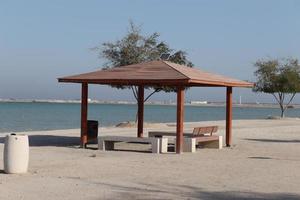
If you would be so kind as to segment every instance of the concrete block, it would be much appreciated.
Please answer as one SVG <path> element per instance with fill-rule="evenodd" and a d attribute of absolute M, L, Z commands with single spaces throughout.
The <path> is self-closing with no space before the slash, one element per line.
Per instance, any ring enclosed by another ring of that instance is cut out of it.
<path fill-rule="evenodd" d="M 153 138 L 152 143 L 151 141 L 152 153 L 157 153 L 157 155 L 160 151 L 160 139 L 158 138 Z"/>
<path fill-rule="evenodd" d="M 98 138 L 98 149 L 101 150 L 105 151 L 105 144 L 103 143 L 105 143 L 99 136 Z"/>
<path fill-rule="evenodd" d="M 196 152 L 196 139 L 194 138 L 184 138 L 183 148 L 183 152 L 192 152 L 192 153 Z"/>
<path fill-rule="evenodd" d="M 168 138 L 160 138 L 160 153 L 167 153 L 168 151 Z"/>

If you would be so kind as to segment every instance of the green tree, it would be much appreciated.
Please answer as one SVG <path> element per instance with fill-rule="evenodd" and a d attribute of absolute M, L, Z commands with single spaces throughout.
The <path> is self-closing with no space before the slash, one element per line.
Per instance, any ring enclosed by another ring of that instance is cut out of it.
<path fill-rule="evenodd" d="M 263 60 L 259 60 L 254 64 L 257 69 L 254 73 L 257 78 L 257 80 L 253 89 L 256 92 L 262 92 L 267 93 L 273 95 L 279 105 L 281 112 L 281 118 L 284 118 L 284 113 L 294 98 L 296 93 L 300 91 L 300 67 L 297 59 L 289 58 L 291 59 L 280 59 L 282 60 L 275 59 Z"/>
<path fill-rule="evenodd" d="M 156 32 L 148 36 L 143 35 L 140 26 L 136 26 L 131 20 L 128 32 L 123 38 L 114 42 L 107 42 L 93 49 L 99 52 L 99 57 L 104 58 L 108 61 L 105 68 L 109 68 L 120 67 L 127 65 L 135 64 L 148 61 L 159 60 L 162 54 L 170 54 L 169 61 L 191 67 L 194 65 L 187 59 L 187 55 L 185 51 L 181 50 L 176 51 L 170 48 L 165 41 L 159 41 L 159 34 Z M 175 91 L 175 88 L 165 87 L 151 87 L 145 88 L 154 90 L 144 98 L 146 102 L 154 93 L 161 91 L 170 92 Z M 121 89 L 131 89 L 136 100 L 138 99 L 138 90 L 137 86 L 112 86 Z"/>

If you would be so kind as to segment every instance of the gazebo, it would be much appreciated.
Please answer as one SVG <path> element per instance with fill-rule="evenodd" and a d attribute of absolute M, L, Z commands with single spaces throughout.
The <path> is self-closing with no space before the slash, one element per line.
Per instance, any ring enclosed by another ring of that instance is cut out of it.
<path fill-rule="evenodd" d="M 192 68 L 166 61 L 159 60 L 157 61 L 152 61 L 108 69 L 104 69 L 88 73 L 58 78 L 58 82 L 64 82 L 79 83 L 82 85 L 81 108 L 81 136 L 80 143 L 83 148 L 87 142 L 87 124 L 88 102 L 88 84 L 116 85 L 129 86 L 138 86 L 138 114 L 137 137 L 143 137 L 144 105 L 144 86 L 164 86 L 175 87 L 177 90 L 177 114 L 176 137 L 176 153 L 182 153 L 183 137 L 184 105 L 184 91 L 186 87 L 226 87 L 226 146 L 230 146 L 232 143 L 232 87 L 253 87 L 253 84 L 245 81 L 238 80 Z"/>

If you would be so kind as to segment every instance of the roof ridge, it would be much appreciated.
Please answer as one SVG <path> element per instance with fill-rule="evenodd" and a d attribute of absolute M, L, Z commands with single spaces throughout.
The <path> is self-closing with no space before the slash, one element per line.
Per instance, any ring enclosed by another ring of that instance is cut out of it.
<path fill-rule="evenodd" d="M 192 79 L 184 73 L 180 71 L 170 64 L 168 64 L 173 62 L 163 61 L 161 61 L 171 68 L 175 70 L 179 73 L 186 77 L 188 79 Z M 177 65 L 179 64 L 173 63 Z"/>

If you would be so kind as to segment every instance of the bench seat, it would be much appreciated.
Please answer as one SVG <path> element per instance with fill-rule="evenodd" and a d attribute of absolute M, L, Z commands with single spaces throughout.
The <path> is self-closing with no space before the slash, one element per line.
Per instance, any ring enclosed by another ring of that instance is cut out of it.
<path fill-rule="evenodd" d="M 151 137 L 145 138 L 147 137 L 140 138 L 136 137 L 120 136 L 99 136 L 98 139 L 98 144 L 99 150 L 105 151 L 108 150 L 113 150 L 114 148 L 114 143 L 117 142 L 127 142 L 147 144 L 151 144 L 151 149 L 152 153 L 166 153 L 167 151 L 168 139 L 166 138 L 159 138 Z"/>

